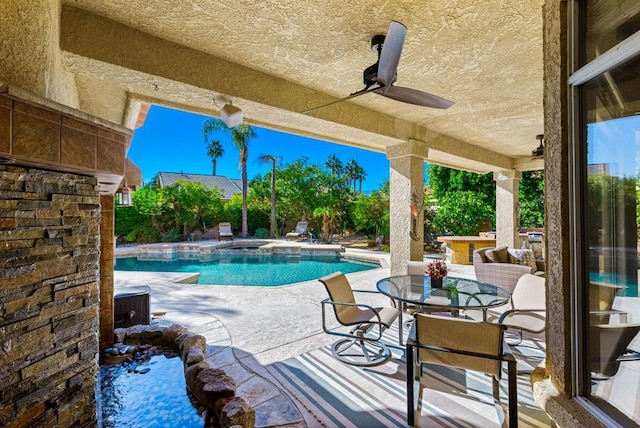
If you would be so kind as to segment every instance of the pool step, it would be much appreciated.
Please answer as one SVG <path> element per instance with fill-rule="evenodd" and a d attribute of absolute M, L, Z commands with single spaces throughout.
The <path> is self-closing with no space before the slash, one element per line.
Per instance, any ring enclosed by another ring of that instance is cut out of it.
<path fill-rule="evenodd" d="M 305 255 L 317 256 L 338 255 L 343 251 L 342 245 L 325 245 L 315 244 L 293 243 L 284 243 L 278 242 L 264 245 L 260 247 L 258 251 L 271 254 L 282 254 Z"/>

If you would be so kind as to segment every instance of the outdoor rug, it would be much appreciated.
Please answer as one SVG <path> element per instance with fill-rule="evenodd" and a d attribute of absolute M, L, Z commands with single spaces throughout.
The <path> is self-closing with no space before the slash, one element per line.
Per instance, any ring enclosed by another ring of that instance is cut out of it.
<path fill-rule="evenodd" d="M 397 346 L 398 334 L 397 329 L 390 329 L 385 335 L 385 342 L 389 345 L 394 345 L 392 360 L 377 367 L 363 368 L 346 365 L 333 358 L 329 347 L 324 347 L 269 366 L 269 370 L 276 378 L 317 420 L 319 425 L 330 427 L 396 427 L 407 426 L 406 383 L 406 367 L 404 359 L 404 350 Z M 491 378 L 481 373 L 428 365 L 422 377 L 420 417 L 416 416 L 416 426 L 471 427 L 490 427 L 501 426 L 506 416 L 499 405 L 495 405 L 492 398 Z M 534 403 L 528 374 L 518 375 L 518 405 L 520 427 L 550 427 L 548 416 Z M 543 352 L 539 343 L 526 341 L 513 352 L 525 356 L 523 370 L 527 368 L 526 359 L 533 366 Z M 501 384 L 502 404 L 507 405 L 506 373 Z"/>

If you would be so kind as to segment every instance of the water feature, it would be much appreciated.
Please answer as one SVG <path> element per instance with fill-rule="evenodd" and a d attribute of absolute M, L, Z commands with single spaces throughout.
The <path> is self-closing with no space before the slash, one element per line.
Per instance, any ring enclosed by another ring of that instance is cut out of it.
<path fill-rule="evenodd" d="M 168 358 L 165 354 L 151 356 L 148 360 L 100 366 L 100 398 L 102 426 L 106 428 L 169 427 L 200 428 L 204 427 L 204 421 L 187 396 L 183 364 L 179 357 Z"/>

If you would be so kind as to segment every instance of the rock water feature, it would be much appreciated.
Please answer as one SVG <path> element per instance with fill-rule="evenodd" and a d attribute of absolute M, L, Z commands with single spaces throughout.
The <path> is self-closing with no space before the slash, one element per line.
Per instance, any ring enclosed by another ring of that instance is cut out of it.
<path fill-rule="evenodd" d="M 163 354 L 151 356 L 143 360 L 102 366 L 100 370 L 102 427 L 106 428 L 125 427 L 164 427 L 203 428 L 204 421 L 198 410 L 188 398 L 180 357 L 169 358 Z"/>
<path fill-rule="evenodd" d="M 241 398 L 235 396 L 235 382 L 221 369 L 212 369 L 205 360 L 206 341 L 204 337 L 190 332 L 183 326 L 174 324 L 169 326 L 151 325 L 139 325 L 115 331 L 116 343 L 103 351 L 100 373 L 101 381 L 101 403 L 102 425 L 106 427 L 168 426 L 193 427 L 214 426 L 227 427 L 234 426 L 253 427 L 255 423 L 255 411 Z"/>

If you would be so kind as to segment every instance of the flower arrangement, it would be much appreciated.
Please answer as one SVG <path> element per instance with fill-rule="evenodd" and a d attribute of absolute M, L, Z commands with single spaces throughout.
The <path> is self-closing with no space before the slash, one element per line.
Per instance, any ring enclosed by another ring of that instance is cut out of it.
<path fill-rule="evenodd" d="M 424 270 L 426 275 L 436 279 L 440 279 L 446 277 L 448 272 L 446 263 L 441 260 L 435 260 L 425 265 Z"/>

